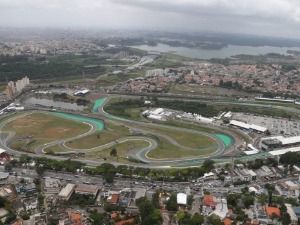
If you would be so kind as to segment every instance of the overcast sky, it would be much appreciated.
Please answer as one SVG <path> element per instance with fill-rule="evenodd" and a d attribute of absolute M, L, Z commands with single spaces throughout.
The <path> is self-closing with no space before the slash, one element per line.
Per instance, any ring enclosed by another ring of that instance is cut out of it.
<path fill-rule="evenodd" d="M 214 31 L 258 34 L 279 36 L 295 38 L 300 38 L 300 0 L 0 0 L 0 26 L 35 27 L 62 27 L 117 28 L 162 29 L 170 31 L 176 30 L 181 31 L 189 30 L 194 31 Z"/>

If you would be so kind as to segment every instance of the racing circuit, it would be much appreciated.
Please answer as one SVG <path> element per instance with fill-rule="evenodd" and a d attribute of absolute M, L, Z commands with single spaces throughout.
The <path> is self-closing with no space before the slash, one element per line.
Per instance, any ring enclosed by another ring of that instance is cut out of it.
<path fill-rule="evenodd" d="M 209 154 L 205 154 L 180 158 L 164 158 L 156 159 L 148 157 L 148 153 L 157 148 L 158 143 L 154 138 L 143 136 L 132 136 L 124 137 L 97 147 L 86 149 L 75 149 L 67 147 L 66 143 L 70 141 L 82 138 L 104 129 L 104 122 L 98 119 L 91 118 L 74 114 L 70 114 L 61 112 L 42 112 L 44 113 L 53 115 L 67 119 L 85 123 L 90 125 L 90 130 L 87 132 L 74 137 L 63 140 L 54 141 L 35 148 L 34 151 L 36 155 L 50 156 L 45 154 L 44 149 L 57 145 L 63 150 L 57 153 L 57 155 L 61 155 L 73 153 L 82 153 L 95 152 L 112 147 L 120 143 L 135 140 L 140 140 L 148 143 L 147 147 L 137 149 L 137 148 L 128 150 L 126 154 L 126 158 L 131 158 L 142 162 L 141 166 L 160 167 L 186 167 L 199 166 L 206 158 L 212 158 L 216 161 L 221 162 L 228 162 L 232 159 L 226 157 L 222 157 L 225 151 L 232 147 L 232 146 L 235 141 L 234 135 L 230 136 L 223 133 L 209 133 L 186 128 L 182 128 L 165 125 L 137 121 L 125 119 L 108 114 L 102 108 L 109 99 L 110 98 L 102 98 L 95 101 L 94 105 L 92 110 L 93 114 L 99 115 L 111 122 L 124 124 L 129 128 L 133 129 L 137 127 L 145 133 L 159 136 L 164 138 L 170 142 L 175 146 L 188 150 L 196 151 L 213 150 L 213 153 Z M 189 133 L 197 134 L 208 137 L 215 141 L 217 145 L 206 148 L 190 148 L 179 144 L 171 137 L 165 134 L 161 134 L 144 129 L 142 127 L 162 127 L 168 129 L 182 131 Z M 15 152 L 14 150 L 9 148 L 7 144 L 14 135 L 14 131 L 5 133 L 8 135 L 2 135 L 0 146 L 6 150 Z M 30 111 L 19 116 L 10 118 L 1 123 L 0 130 L 4 133 L 2 130 L 7 123 L 35 112 L 36 111 Z M 77 159 L 80 161 L 88 161 L 86 160 Z"/>

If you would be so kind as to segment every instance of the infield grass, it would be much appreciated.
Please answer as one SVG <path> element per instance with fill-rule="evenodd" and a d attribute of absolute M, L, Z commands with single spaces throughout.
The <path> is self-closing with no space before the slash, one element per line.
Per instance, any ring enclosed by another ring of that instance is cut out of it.
<path fill-rule="evenodd" d="M 73 137 L 88 132 L 91 128 L 89 125 L 71 120 L 44 113 L 33 113 L 24 117 L 18 118 L 8 123 L 3 129 L 3 131 L 14 131 L 15 135 L 11 141 L 11 147 L 19 150 L 30 141 L 36 140 L 28 146 L 28 151 L 33 151 L 35 147 L 57 140 L 61 140 Z"/>

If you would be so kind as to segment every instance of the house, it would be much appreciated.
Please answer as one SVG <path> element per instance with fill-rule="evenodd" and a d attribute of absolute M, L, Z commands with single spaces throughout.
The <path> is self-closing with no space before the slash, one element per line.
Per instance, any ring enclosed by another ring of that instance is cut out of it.
<path fill-rule="evenodd" d="M 15 220 L 15 221 L 10 224 L 12 225 L 23 225 L 23 219 L 19 219 Z"/>
<path fill-rule="evenodd" d="M 231 225 L 231 224 L 233 221 L 228 218 L 225 218 L 223 221 L 224 225 Z"/>
<path fill-rule="evenodd" d="M 25 199 L 23 202 L 25 206 L 26 211 L 29 210 L 36 209 L 38 206 L 38 199 L 36 197 L 32 197 L 32 198 Z"/>
<path fill-rule="evenodd" d="M 21 200 L 16 200 L 12 202 L 12 207 L 13 205 L 14 211 L 18 214 L 20 214 L 20 212 L 25 211 L 24 205 Z"/>
<path fill-rule="evenodd" d="M 8 215 L 10 213 L 8 211 L 3 208 L 0 208 L 0 218 L 2 218 Z"/>
<path fill-rule="evenodd" d="M 134 218 L 130 218 L 132 219 L 123 220 L 118 222 L 115 222 L 115 225 L 122 225 L 128 223 L 134 223 L 135 222 Z"/>
<path fill-rule="evenodd" d="M 267 206 L 266 209 L 266 213 L 269 218 L 274 214 L 279 217 L 280 217 L 280 209 L 276 207 Z"/>
<path fill-rule="evenodd" d="M 215 209 L 215 208 L 217 204 L 218 203 L 214 202 L 214 200 L 213 195 L 206 195 L 208 194 L 204 195 L 203 201 L 203 205 L 209 207 L 213 209 Z"/>
<path fill-rule="evenodd" d="M 8 184 L 10 185 L 6 185 L 5 187 L 0 188 L 0 196 L 7 198 L 10 201 L 12 201 L 16 199 L 17 198 L 17 194 L 16 190 L 12 184 Z"/>
<path fill-rule="evenodd" d="M 68 212 L 69 218 L 72 223 L 72 225 L 80 225 L 84 224 L 82 222 L 82 215 L 79 213 L 72 212 Z"/>
<path fill-rule="evenodd" d="M 213 214 L 217 216 L 222 220 L 226 217 L 228 212 L 229 212 L 227 205 L 227 203 L 226 199 L 221 196 L 222 197 L 213 197 L 213 202 L 217 204 L 215 207 L 214 211 L 210 214 Z"/>
<path fill-rule="evenodd" d="M 106 201 L 108 202 L 106 203 L 114 204 L 115 206 L 118 202 L 119 198 L 119 194 L 112 194 L 112 195 L 108 197 Z"/>

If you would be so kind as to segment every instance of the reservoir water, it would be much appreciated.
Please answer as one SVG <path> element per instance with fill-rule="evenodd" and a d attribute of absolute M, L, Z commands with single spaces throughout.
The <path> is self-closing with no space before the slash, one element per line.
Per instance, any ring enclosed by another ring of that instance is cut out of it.
<path fill-rule="evenodd" d="M 73 110 L 82 110 L 86 107 L 85 106 L 81 106 L 76 104 L 77 103 L 71 103 L 59 101 L 55 101 L 50 99 L 40 98 L 32 97 L 28 97 L 24 102 L 25 105 L 39 105 L 49 107 L 59 108 Z"/>
<path fill-rule="evenodd" d="M 300 47 L 285 47 L 263 46 L 256 47 L 250 46 L 245 46 L 229 45 L 221 49 L 216 49 L 210 50 L 198 48 L 176 47 L 174 47 L 164 44 L 159 43 L 157 46 L 139 45 L 141 46 L 130 46 L 132 47 L 148 51 L 169 52 L 173 52 L 176 54 L 181 55 L 186 57 L 203 59 L 220 58 L 227 58 L 236 55 L 240 54 L 257 55 L 271 53 L 276 53 L 280 54 L 287 55 L 287 50 L 291 50 L 300 51 Z"/>

